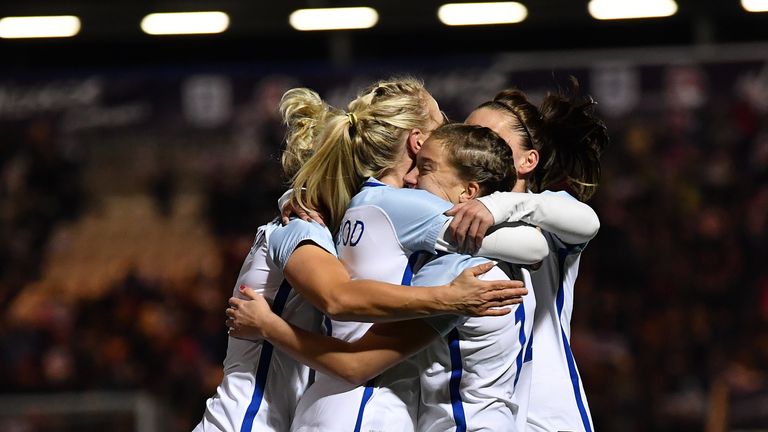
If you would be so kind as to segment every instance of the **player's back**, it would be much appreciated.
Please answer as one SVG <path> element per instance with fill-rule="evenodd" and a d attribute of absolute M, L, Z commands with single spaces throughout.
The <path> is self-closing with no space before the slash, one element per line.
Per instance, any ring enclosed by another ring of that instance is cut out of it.
<path fill-rule="evenodd" d="M 224 361 L 224 377 L 215 395 L 206 402 L 206 413 L 195 431 L 238 431 L 242 430 L 279 431 L 288 430 L 298 399 L 309 384 L 310 369 L 280 351 L 273 350 L 272 344 L 229 337 L 226 357 Z M 234 296 L 243 298 L 238 289 L 242 284 L 263 295 L 272 304 L 272 310 L 290 323 L 311 331 L 319 332 L 322 315 L 294 291 L 284 278 L 281 264 L 275 260 L 275 251 L 281 247 L 275 241 L 289 243 L 298 240 L 290 237 L 307 228 L 306 222 L 296 221 L 284 227 L 275 222 L 260 227 L 250 251 L 243 264 L 233 291 Z M 333 248 L 330 232 L 312 227 L 313 232 L 303 234 L 315 237 L 315 241 Z"/>
<path fill-rule="evenodd" d="M 533 332 L 533 373 L 527 430 L 537 432 L 562 430 L 591 432 L 593 428 L 586 396 L 570 346 L 571 329 L 570 322 L 573 309 L 574 286 L 578 272 L 581 252 L 585 245 L 568 245 L 552 233 L 543 232 L 550 247 L 550 254 L 543 261 L 540 269 L 532 274 L 537 302 Z"/>
<path fill-rule="evenodd" d="M 417 430 L 427 432 L 444 432 L 457 430 L 478 431 L 518 431 L 524 428 L 531 374 L 530 363 L 525 361 L 525 354 L 531 334 L 535 297 L 530 293 L 520 305 L 514 306 L 510 314 L 497 317 L 461 317 L 446 315 L 426 319 L 442 336 L 416 356 L 422 370 L 420 374 L 421 394 Z M 448 282 L 467 268 L 487 261 L 487 259 L 455 254 L 444 254 L 426 263 L 414 276 L 414 283 L 422 285 L 436 285 Z M 523 281 L 530 289 L 531 281 L 528 271 L 502 262 L 505 271 L 498 266 L 480 277 L 486 280 L 504 280 L 512 278 Z"/>
<path fill-rule="evenodd" d="M 371 179 L 353 199 L 342 221 L 336 243 L 339 256 L 353 279 L 370 279 L 410 286 L 412 272 L 408 261 L 416 252 L 424 250 L 433 253 L 436 237 L 447 218 L 441 214 L 452 205 L 424 191 L 397 189 Z M 418 390 L 416 383 L 418 372 L 412 360 L 406 360 L 386 371 L 363 386 L 355 386 L 335 377 L 318 373 L 316 381 L 301 400 L 292 430 L 333 432 L 338 431 L 412 431 L 415 425 Z M 345 322 L 325 319 L 331 335 L 342 340 L 353 341 L 361 337 L 370 327 L 371 323 Z"/>

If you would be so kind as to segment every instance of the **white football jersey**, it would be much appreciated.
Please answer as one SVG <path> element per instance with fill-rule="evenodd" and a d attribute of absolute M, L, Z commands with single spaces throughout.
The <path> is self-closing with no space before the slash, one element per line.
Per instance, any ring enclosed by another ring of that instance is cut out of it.
<path fill-rule="evenodd" d="M 420 379 L 421 393 L 417 430 L 425 432 L 468 431 L 523 431 L 525 426 L 531 377 L 531 362 L 526 360 L 526 351 L 529 346 L 536 300 L 532 292 L 529 271 L 503 263 L 480 277 L 486 280 L 522 280 L 531 291 L 522 304 L 514 306 L 510 314 L 498 317 L 464 317 L 444 315 L 426 319 L 442 337 L 416 356 L 421 368 Z M 488 259 L 456 254 L 446 254 L 433 259 L 420 268 L 414 277 L 414 283 L 421 285 L 437 285 L 449 282 L 467 268 L 484 263 Z"/>
<path fill-rule="evenodd" d="M 341 224 L 336 243 L 338 254 L 353 279 L 370 279 L 410 286 L 412 275 L 412 262 L 419 250 L 434 254 L 436 238 L 448 218 L 442 214 L 452 205 L 425 191 L 393 188 L 370 178 L 359 193 L 353 198 Z M 354 386 L 338 378 L 317 372 L 316 381 L 307 391 L 299 403 L 292 429 L 296 431 L 341 432 L 414 431 L 419 388 L 417 384 L 418 369 L 412 360 L 406 360 L 386 371 L 363 386 Z M 347 341 L 357 340 L 371 327 L 370 323 L 347 322 L 327 320 L 331 336 Z"/>
<path fill-rule="evenodd" d="M 570 346 L 571 329 L 570 324 L 573 308 L 574 286 L 578 272 L 581 252 L 586 245 L 567 245 L 552 233 L 544 232 L 550 247 L 550 254 L 542 263 L 541 268 L 532 274 L 537 306 L 534 319 L 533 340 L 533 377 L 531 387 L 530 406 L 528 412 L 528 430 L 539 432 L 573 431 L 592 432 L 593 428 L 591 417 L 585 393 Z"/>
<path fill-rule="evenodd" d="M 298 400 L 310 383 L 310 369 L 287 355 L 277 350 L 268 342 L 244 340 L 230 337 L 224 362 L 224 377 L 215 395 L 207 400 L 204 417 L 193 431 L 285 431 L 289 429 Z M 259 228 L 252 247 L 244 262 L 233 292 L 233 296 L 240 297 L 239 286 L 246 285 L 263 295 L 270 303 L 274 312 L 290 323 L 311 331 L 320 332 L 322 314 L 295 292 L 284 278 L 283 270 L 289 258 L 300 242 L 309 240 L 336 256 L 331 234 L 328 229 L 314 222 L 310 223 L 295 218 L 285 227 L 274 221 Z"/>

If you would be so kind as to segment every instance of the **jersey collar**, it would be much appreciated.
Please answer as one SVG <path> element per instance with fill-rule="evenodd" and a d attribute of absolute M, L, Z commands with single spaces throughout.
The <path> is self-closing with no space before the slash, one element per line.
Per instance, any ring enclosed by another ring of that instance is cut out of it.
<path fill-rule="evenodd" d="M 363 188 L 368 187 L 374 187 L 387 186 L 387 185 L 372 177 L 370 177 L 363 183 Z"/>

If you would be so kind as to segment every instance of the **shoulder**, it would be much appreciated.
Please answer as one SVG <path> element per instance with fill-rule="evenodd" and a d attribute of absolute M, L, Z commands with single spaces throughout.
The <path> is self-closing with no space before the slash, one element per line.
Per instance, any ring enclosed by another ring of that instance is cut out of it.
<path fill-rule="evenodd" d="M 537 194 L 544 196 L 557 196 L 574 200 L 578 201 L 578 199 L 566 191 L 562 190 L 560 191 L 556 191 L 544 190 Z"/>
<path fill-rule="evenodd" d="M 413 284 L 426 286 L 441 285 L 449 282 L 458 276 L 461 272 L 470 267 L 484 263 L 489 260 L 484 258 L 454 253 L 442 253 L 426 261 L 418 270 L 413 279 Z"/>
<path fill-rule="evenodd" d="M 369 188 L 361 192 L 353 198 L 350 204 L 350 209 L 356 207 L 370 205 L 376 206 L 381 208 L 386 212 L 396 212 L 406 206 L 411 210 L 426 209 L 435 210 L 439 212 L 443 212 L 452 207 L 450 203 L 428 192 L 422 190 L 405 188 L 395 188 L 387 186 L 383 187 Z"/>
<path fill-rule="evenodd" d="M 283 226 L 279 225 L 273 228 L 269 238 L 270 252 L 273 253 L 279 251 L 290 253 L 302 242 L 307 241 L 311 241 L 335 256 L 336 253 L 332 236 L 328 228 L 321 225 L 314 221 L 308 222 L 298 219 L 292 219 L 288 224 Z"/>

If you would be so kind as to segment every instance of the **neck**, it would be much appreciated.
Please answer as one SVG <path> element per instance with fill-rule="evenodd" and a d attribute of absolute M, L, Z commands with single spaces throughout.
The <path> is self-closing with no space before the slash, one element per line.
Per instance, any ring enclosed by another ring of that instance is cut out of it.
<path fill-rule="evenodd" d="M 528 187 L 527 180 L 518 178 L 512 190 L 514 192 L 527 192 Z"/>

